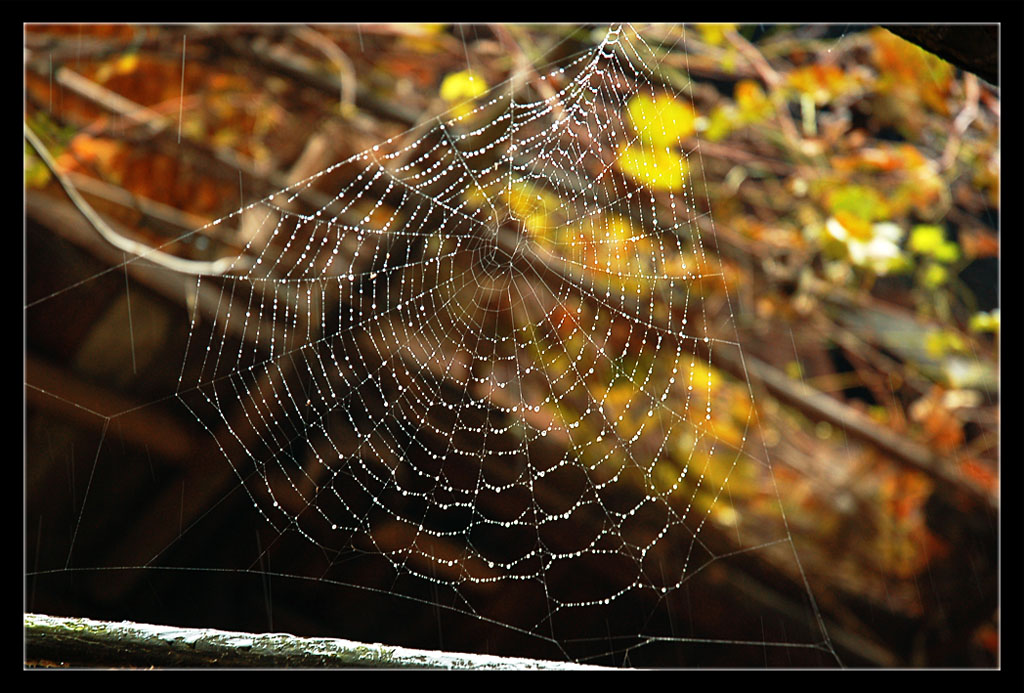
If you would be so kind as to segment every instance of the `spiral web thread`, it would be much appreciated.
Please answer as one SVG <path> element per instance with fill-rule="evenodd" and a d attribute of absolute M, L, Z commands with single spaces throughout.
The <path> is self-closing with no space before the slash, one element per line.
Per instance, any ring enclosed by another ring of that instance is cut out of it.
<path fill-rule="evenodd" d="M 735 348 L 732 308 L 716 320 L 703 299 L 724 277 L 703 244 L 692 188 L 701 160 L 679 142 L 662 154 L 629 118 L 628 104 L 637 94 L 657 99 L 666 89 L 650 77 L 658 58 L 631 27 L 615 27 L 598 46 L 539 76 L 538 100 L 515 99 L 512 80 L 492 90 L 477 106 L 373 147 L 209 225 L 236 224 L 251 231 L 232 274 L 197 278 L 196 293 L 215 291 L 218 309 L 214 324 L 193 320 L 177 395 L 216 439 L 256 508 L 280 532 L 297 531 L 332 556 L 356 552 L 386 560 L 395 584 L 411 578 L 451 592 L 454 608 L 477 614 L 477 595 L 492 585 L 526 584 L 541 591 L 547 612 L 508 625 L 541 633 L 556 614 L 576 608 L 603 608 L 638 590 L 668 595 L 720 556 L 701 541 L 737 464 L 755 468 L 750 474 L 771 474 L 767 462 L 746 450 L 755 407 L 748 384 L 738 402 L 719 415 L 710 366 L 716 349 Z M 681 176 L 681 186 L 648 187 L 620 170 L 626 152 L 660 176 Z M 614 577 L 587 585 L 592 566 L 615 561 Z M 746 541 L 739 552 L 793 541 L 785 535 Z M 645 127 L 671 131 L 670 114 L 647 114 Z M 309 205 L 310 191 L 334 190 L 327 204 Z M 720 434 L 720 422 L 730 418 L 737 433 Z M 704 479 L 711 463 L 726 473 Z"/>

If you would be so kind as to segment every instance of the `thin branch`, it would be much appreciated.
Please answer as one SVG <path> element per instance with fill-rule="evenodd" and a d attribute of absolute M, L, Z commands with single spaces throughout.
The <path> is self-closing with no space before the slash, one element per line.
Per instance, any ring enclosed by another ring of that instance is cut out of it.
<path fill-rule="evenodd" d="M 319 70 L 313 61 L 289 50 L 285 46 L 272 44 L 267 38 L 259 37 L 250 43 L 240 39 L 229 39 L 226 44 L 236 53 L 272 71 L 286 75 L 318 89 L 336 94 L 338 86 L 337 78 L 330 76 Z M 384 118 L 394 121 L 409 127 L 415 125 L 419 119 L 419 114 L 398 103 L 381 99 L 357 83 L 355 87 L 354 102 L 357 106 Z"/>
<path fill-rule="evenodd" d="M 47 149 L 26 123 L 24 127 L 25 137 L 52 174 L 58 181 L 74 205 L 100 235 L 111 245 L 136 257 L 143 258 L 175 272 L 198 275 L 221 275 L 233 269 L 245 269 L 237 267 L 239 257 L 226 257 L 210 262 L 184 259 L 164 252 L 117 233 L 109 225 L 81 195 L 67 176 L 59 168 Z"/>
<path fill-rule="evenodd" d="M 356 112 L 356 103 L 357 83 L 355 71 L 351 61 L 341 48 L 333 41 L 314 29 L 305 27 L 297 27 L 292 31 L 297 38 L 319 50 L 327 57 L 338 71 L 340 86 L 340 112 L 343 117 L 347 117 Z"/>
<path fill-rule="evenodd" d="M 940 169 L 944 171 L 950 168 L 956 161 L 964 134 L 977 117 L 980 91 L 977 77 L 972 73 L 966 73 L 964 80 L 965 97 L 966 103 L 953 122 L 953 128 L 940 160 Z"/>
<path fill-rule="evenodd" d="M 752 66 L 761 78 L 772 91 L 783 87 L 784 79 L 768 62 L 757 48 L 735 30 L 725 31 L 725 37 Z M 776 103 L 776 112 L 784 135 L 791 147 L 798 148 L 802 140 L 789 113 L 787 103 Z"/>
<path fill-rule="evenodd" d="M 817 391 L 804 383 L 794 381 L 776 369 L 748 355 L 739 360 L 720 351 L 716 353 L 717 365 L 734 375 L 745 372 L 753 383 L 760 383 L 780 400 L 819 420 L 824 420 L 842 428 L 847 434 L 870 443 L 899 461 L 927 474 L 931 478 L 956 490 L 965 491 L 986 507 L 993 509 L 998 508 L 998 500 L 991 492 L 978 486 L 970 478 L 958 474 L 952 461 L 939 457 L 924 446 L 888 428 L 879 425 L 861 412 Z"/>

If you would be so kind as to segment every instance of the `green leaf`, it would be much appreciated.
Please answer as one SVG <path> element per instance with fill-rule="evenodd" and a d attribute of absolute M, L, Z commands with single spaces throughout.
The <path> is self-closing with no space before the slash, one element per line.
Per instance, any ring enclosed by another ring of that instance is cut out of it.
<path fill-rule="evenodd" d="M 866 221 L 875 221 L 889 218 L 889 208 L 887 203 L 877 191 L 870 187 L 859 185 L 848 185 L 840 188 L 829 196 L 829 205 L 833 214 L 841 212 L 846 212 Z"/>

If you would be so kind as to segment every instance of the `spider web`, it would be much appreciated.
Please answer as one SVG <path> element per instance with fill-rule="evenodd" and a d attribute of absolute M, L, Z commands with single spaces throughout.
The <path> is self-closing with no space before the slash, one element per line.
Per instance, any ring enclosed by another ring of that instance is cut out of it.
<path fill-rule="evenodd" d="M 553 641 L 574 659 L 592 652 L 564 621 L 581 612 L 613 611 L 629 596 L 644 592 L 660 604 L 721 558 L 783 548 L 797 558 L 788 531 L 749 529 L 733 543 L 722 543 L 731 475 L 770 481 L 770 462 L 747 441 L 758 414 L 749 384 L 724 404 L 713 369 L 716 351 L 740 351 L 721 265 L 706 248 L 701 226 L 714 230 L 710 213 L 697 210 L 693 185 L 703 185 L 699 150 L 645 134 L 673 132 L 675 121 L 655 72 L 658 56 L 631 27 L 613 27 L 599 45 L 538 76 L 530 99 L 509 80 L 474 105 L 396 137 L 216 221 L 202 231 L 238 225 L 250 238 L 227 275 L 197 277 L 196 296 L 213 291 L 218 305 L 213 325 L 193 319 L 176 395 L 213 436 L 258 512 L 280 533 L 298 532 L 338 565 L 354 556 L 382 564 L 381 579 L 366 588 L 419 595 L 425 585 L 446 607 Z M 815 647 L 834 654 L 808 588 L 805 633 L 779 645 Z M 661 632 L 649 618 L 616 625 L 636 646 L 663 640 L 701 642 Z M 494 610 L 494 589 L 524 596 L 522 609 Z M 638 125 L 629 105 L 641 96 L 657 106 Z M 627 155 L 641 171 L 624 172 Z M 727 298 L 708 306 L 716 290 Z"/>

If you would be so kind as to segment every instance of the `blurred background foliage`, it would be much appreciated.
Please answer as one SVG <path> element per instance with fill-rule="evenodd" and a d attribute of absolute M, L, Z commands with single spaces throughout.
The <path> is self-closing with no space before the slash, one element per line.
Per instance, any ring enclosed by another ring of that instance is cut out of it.
<path fill-rule="evenodd" d="M 576 362 L 597 363 L 575 324 L 599 324 L 619 362 L 586 381 L 621 436 L 660 455 L 650 474 L 631 482 L 651 493 L 688 498 L 740 547 L 790 533 L 812 591 L 848 662 L 879 665 L 991 666 L 998 657 L 995 506 L 998 493 L 1000 108 L 999 89 L 877 26 L 637 25 L 661 62 L 652 68 L 661 94 L 630 99 L 626 115 L 640 142 L 616 149 L 617 169 L 660 206 L 701 168 L 695 196 L 705 245 L 691 254 L 660 255 L 654 238 L 611 213 L 599 225 L 566 227 L 556 192 L 510 189 L 504 200 L 537 245 L 554 253 L 571 245 L 597 291 L 647 296 L 656 273 L 719 274 L 692 291 L 713 317 L 734 319 L 744 354 L 759 365 L 747 371 L 658 347 L 583 302 L 560 305 L 556 332 L 535 334 L 538 356 L 554 382 Z M 562 25 L 160 26 L 27 26 L 25 119 L 90 203 L 138 240 L 195 260 L 239 252 L 247 239 L 215 234 L 175 238 L 262 196 L 402 133 L 444 111 L 460 117 L 495 85 L 519 79 L 544 96 L 538 67 L 601 41 L 604 28 Z M 111 377 L 143 400 L 156 394 L 127 378 L 123 362 L 104 373 L 74 357 L 77 348 L 29 310 L 28 354 L 76 364 L 77 374 L 111 386 Z M 663 393 L 700 419 L 687 439 L 645 422 L 651 406 L 646 393 Z M 26 143 L 25 182 L 28 201 L 65 199 L 47 168 Z M 539 391 L 530 423 L 578 420 L 583 401 L 545 399 Z M 584 465 L 608 465 L 608 478 L 624 469 L 610 444 L 586 446 Z M 29 252 L 29 299 L 62 284 L 35 278 L 44 273 Z M 764 551 L 794 585 L 801 579 L 782 546 Z M 29 518 L 48 516 L 39 489 L 29 486 Z M 890 443 L 893 436 L 912 445 L 909 452 Z M 703 485 L 687 469 L 701 469 Z"/>

